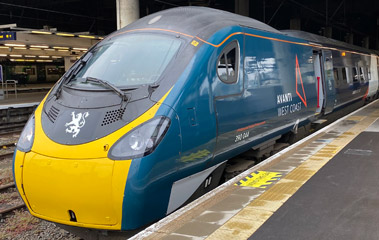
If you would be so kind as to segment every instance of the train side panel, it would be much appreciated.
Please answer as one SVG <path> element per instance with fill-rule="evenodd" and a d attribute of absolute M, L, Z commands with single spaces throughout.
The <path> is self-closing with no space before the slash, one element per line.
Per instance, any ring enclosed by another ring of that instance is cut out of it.
<path fill-rule="evenodd" d="M 370 61 L 370 57 L 366 55 L 356 54 L 344 51 L 340 51 L 332 50 L 332 69 L 324 74 L 330 75 L 334 81 L 336 96 L 335 105 L 333 109 L 336 110 L 345 105 L 351 102 L 362 100 L 363 97 L 368 94 L 368 87 L 371 76 L 369 73 Z"/>
<path fill-rule="evenodd" d="M 315 114 L 317 98 L 312 56 L 312 47 L 308 46 L 298 39 L 291 38 L 281 35 L 263 32 L 251 29 L 244 28 L 245 36 L 243 40 L 240 35 L 229 38 L 225 45 L 226 46 L 234 41 L 238 41 L 241 54 L 238 82 L 230 84 L 223 81 L 214 73 L 213 78 L 213 86 L 215 107 L 217 114 L 218 132 L 214 163 L 217 163 L 234 156 L 246 150 L 271 138 L 276 137 L 304 124 Z M 238 92 L 239 86 L 243 80 L 242 89 Z M 222 54 L 222 48 L 217 52 Z M 229 91 L 234 88 L 234 92 Z"/>

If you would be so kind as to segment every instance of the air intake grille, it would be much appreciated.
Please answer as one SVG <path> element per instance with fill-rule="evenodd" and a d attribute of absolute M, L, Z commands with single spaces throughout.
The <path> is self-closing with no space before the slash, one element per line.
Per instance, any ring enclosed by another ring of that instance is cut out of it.
<path fill-rule="evenodd" d="M 103 120 L 101 126 L 104 126 L 115 122 L 121 119 L 122 119 L 123 115 L 125 111 L 125 108 L 121 109 L 114 110 L 108 111 L 107 111 Z"/>
<path fill-rule="evenodd" d="M 52 105 L 47 114 L 47 115 L 49 119 L 52 123 L 54 123 L 58 115 L 60 110 L 57 108 L 53 106 Z"/>

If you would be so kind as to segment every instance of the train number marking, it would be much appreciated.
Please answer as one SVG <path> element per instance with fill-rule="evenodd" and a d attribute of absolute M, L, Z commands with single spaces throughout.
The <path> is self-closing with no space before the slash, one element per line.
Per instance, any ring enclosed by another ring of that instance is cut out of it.
<path fill-rule="evenodd" d="M 247 131 L 242 133 L 241 133 L 235 136 L 235 142 L 238 142 L 245 139 L 249 137 L 249 133 L 251 132 Z"/>

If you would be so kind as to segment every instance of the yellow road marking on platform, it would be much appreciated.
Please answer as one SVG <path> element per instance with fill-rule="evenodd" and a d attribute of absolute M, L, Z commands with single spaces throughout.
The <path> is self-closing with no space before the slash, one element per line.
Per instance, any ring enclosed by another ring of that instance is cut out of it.
<path fill-rule="evenodd" d="M 234 185 L 239 186 L 253 187 L 260 188 L 265 188 L 269 185 L 273 183 L 273 181 L 275 181 L 279 180 L 282 175 L 281 173 L 277 172 L 257 171 L 256 171 Z"/>
<path fill-rule="evenodd" d="M 295 169 L 282 178 L 265 192 L 258 197 L 217 230 L 208 236 L 207 240 L 240 239 L 247 239 L 278 209 L 303 185 L 320 169 L 359 134 L 374 122 L 376 119 L 371 113 L 369 117 L 357 116 L 352 116 L 346 119 L 352 120 L 352 119 L 360 121 L 347 132 L 346 132 L 336 138 L 331 142 L 325 146 Z M 374 114 L 379 114 L 379 111 L 375 111 Z M 250 215 L 254 215 L 254 217 L 250 217 Z M 255 212 L 259 214 L 254 214 Z"/>
<path fill-rule="evenodd" d="M 364 120 L 362 119 L 366 118 L 366 116 L 351 116 L 347 118 L 346 119 L 346 120 L 359 121 Z"/>
<path fill-rule="evenodd" d="M 371 115 L 373 117 L 379 117 L 379 110 L 375 110 Z"/>

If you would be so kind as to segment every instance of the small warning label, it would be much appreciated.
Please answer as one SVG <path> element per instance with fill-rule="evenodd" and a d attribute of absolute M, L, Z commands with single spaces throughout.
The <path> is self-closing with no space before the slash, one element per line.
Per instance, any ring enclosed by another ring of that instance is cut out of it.
<path fill-rule="evenodd" d="M 194 40 L 191 42 L 192 45 L 196 47 L 197 45 L 198 47 L 199 42 L 198 42 Z"/>
<path fill-rule="evenodd" d="M 282 175 L 281 173 L 277 172 L 257 171 L 256 171 L 238 182 L 234 185 L 238 186 L 242 186 L 260 188 L 265 188 L 269 185 L 273 183 L 274 181 L 278 181 Z"/>

